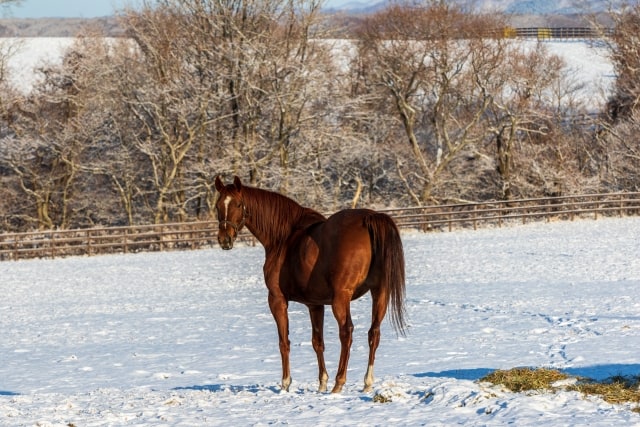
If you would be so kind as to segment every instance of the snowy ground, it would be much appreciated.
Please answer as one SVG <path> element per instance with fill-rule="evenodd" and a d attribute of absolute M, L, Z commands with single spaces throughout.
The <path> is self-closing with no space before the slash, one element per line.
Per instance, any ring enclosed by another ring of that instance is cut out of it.
<path fill-rule="evenodd" d="M 573 392 L 515 394 L 476 380 L 492 370 L 524 366 L 560 368 L 572 374 L 600 379 L 619 374 L 640 374 L 640 218 L 552 223 L 447 233 L 403 233 L 408 275 L 407 303 L 410 328 L 407 338 L 397 338 L 386 320 L 377 360 L 374 393 L 364 394 L 360 391 L 366 364 L 369 302 L 366 297 L 353 304 L 355 331 L 347 384 L 341 396 L 317 393 L 315 356 L 310 343 L 310 328 L 305 307 L 294 303 L 290 306 L 293 382 L 290 393 L 279 392 L 280 364 L 275 327 L 268 310 L 262 276 L 263 248 L 243 246 L 227 252 L 217 249 L 188 252 L 134 254 L 0 263 L 0 425 L 234 425 L 506 425 L 530 426 L 569 425 L 640 425 L 640 417 L 626 405 L 614 405 Z M 335 375 L 338 347 L 335 323 L 329 310 L 326 321 L 326 355 L 331 377 Z M 390 403 L 373 402 L 375 393 L 392 398 Z"/>
<path fill-rule="evenodd" d="M 33 85 L 41 81 L 42 75 L 37 72 L 37 70 L 48 65 L 59 65 L 62 61 L 62 56 L 73 44 L 75 38 L 59 37 L 36 37 L 32 38 L 0 38 L 0 52 L 12 52 L 9 56 L 8 64 L 9 78 L 14 87 L 23 92 L 29 92 Z"/>

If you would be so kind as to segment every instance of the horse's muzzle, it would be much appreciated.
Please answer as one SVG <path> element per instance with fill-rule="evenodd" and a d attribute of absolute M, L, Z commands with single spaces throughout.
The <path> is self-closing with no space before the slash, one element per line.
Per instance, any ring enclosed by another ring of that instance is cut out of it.
<path fill-rule="evenodd" d="M 224 250 L 230 250 L 233 248 L 234 240 L 235 240 L 232 236 L 228 235 L 223 235 L 225 236 L 218 236 L 218 240 L 220 247 Z"/>

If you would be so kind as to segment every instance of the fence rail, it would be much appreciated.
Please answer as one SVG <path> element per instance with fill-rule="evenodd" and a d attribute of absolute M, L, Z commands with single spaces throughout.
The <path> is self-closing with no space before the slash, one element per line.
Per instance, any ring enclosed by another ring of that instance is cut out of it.
<path fill-rule="evenodd" d="M 211 221 L 175 224 L 98 228 L 84 229 L 40 231 L 23 233 L 0 234 L 0 260 L 40 257 L 54 257 L 74 255 L 88 255 L 119 252 L 123 253 L 143 251 L 158 251 L 174 249 L 195 249 L 213 244 L 216 236 L 217 229 Z"/>
<path fill-rule="evenodd" d="M 437 229 L 450 231 L 454 228 L 470 228 L 477 229 L 479 225 L 500 227 L 506 223 L 523 222 L 544 219 L 548 221 L 555 220 L 572 220 L 578 217 L 585 217 L 590 216 L 596 219 L 600 216 L 631 216 L 640 215 L 640 192 L 581 195 L 558 197 L 524 199 L 508 201 L 496 201 L 466 204 L 457 204 L 381 210 L 392 216 L 400 228 L 417 228 L 425 231 Z"/>
<path fill-rule="evenodd" d="M 640 216 L 640 192 L 626 193 L 599 194 L 489 202 L 390 209 L 382 210 L 392 216 L 400 228 L 411 228 L 425 231 L 436 230 L 452 230 L 456 228 L 471 228 L 476 229 L 480 226 L 493 226 L 500 227 L 505 224 L 538 220 L 572 220 L 578 217 L 590 217 L 597 219 L 602 216 Z M 32 258 L 56 257 L 149 251 L 159 251 L 210 247 L 217 244 L 217 221 L 202 221 L 198 222 L 124 227 L 116 227 L 0 234 L 0 260 L 14 260 Z M 255 239 L 245 230 L 238 238 L 255 245 Z"/>

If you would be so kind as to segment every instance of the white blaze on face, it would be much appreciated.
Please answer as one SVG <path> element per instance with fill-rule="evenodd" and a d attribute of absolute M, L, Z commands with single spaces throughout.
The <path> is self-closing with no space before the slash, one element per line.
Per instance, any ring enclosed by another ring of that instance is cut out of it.
<path fill-rule="evenodd" d="M 232 199 L 231 196 L 227 196 L 223 202 L 225 207 L 224 220 L 227 221 L 228 211 L 228 207 Z"/>

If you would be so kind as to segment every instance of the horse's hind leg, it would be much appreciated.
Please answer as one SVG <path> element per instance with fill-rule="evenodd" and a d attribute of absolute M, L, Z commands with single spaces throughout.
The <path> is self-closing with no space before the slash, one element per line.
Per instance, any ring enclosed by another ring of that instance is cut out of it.
<path fill-rule="evenodd" d="M 375 354 L 379 344 L 380 338 L 380 327 L 387 310 L 388 295 L 384 290 L 376 289 L 371 291 L 372 299 L 372 320 L 371 327 L 368 333 L 369 347 L 369 356 L 368 365 L 364 379 L 364 387 L 363 392 L 371 392 L 374 379 L 374 370 Z"/>
<path fill-rule="evenodd" d="M 352 342 L 353 325 L 350 310 L 350 306 L 351 294 L 345 294 L 335 297 L 332 305 L 333 313 L 338 323 L 340 342 L 341 340 L 341 349 L 338 370 L 336 376 L 336 381 L 331 393 L 340 393 L 346 381 L 347 369 L 350 353 L 350 349 Z"/>
<path fill-rule="evenodd" d="M 308 306 L 310 315 L 312 328 L 312 344 L 317 356 L 319 372 L 319 392 L 325 392 L 327 389 L 328 376 L 324 359 L 324 342 L 323 337 L 324 315 L 325 310 L 324 305 L 312 305 Z"/>

